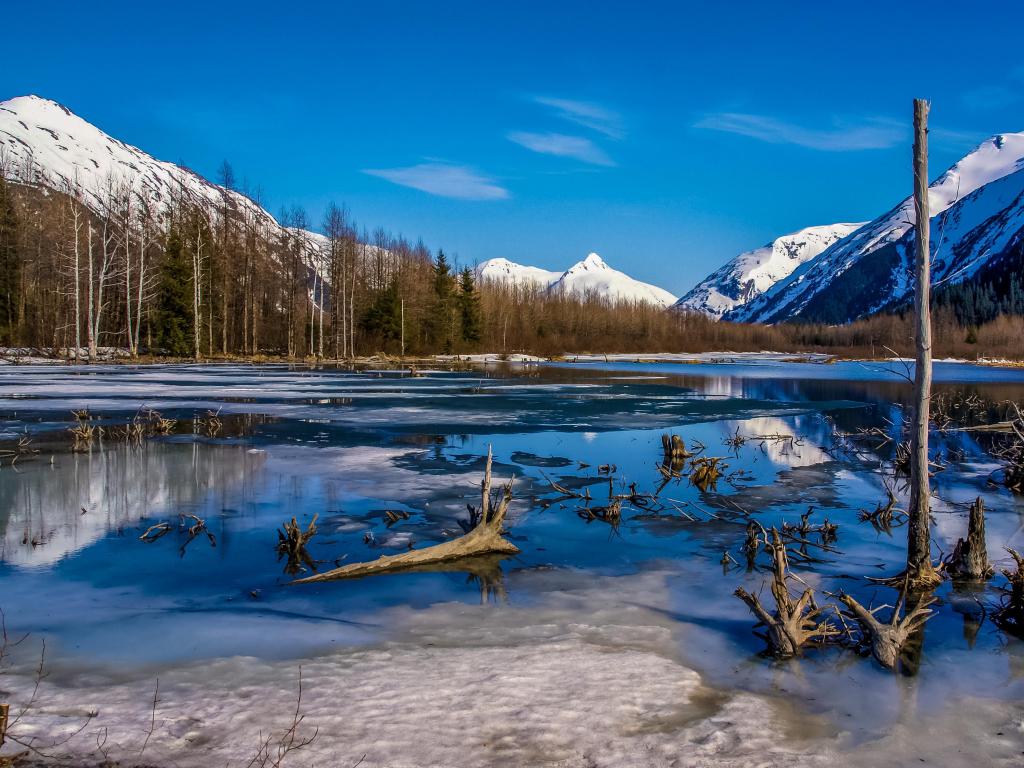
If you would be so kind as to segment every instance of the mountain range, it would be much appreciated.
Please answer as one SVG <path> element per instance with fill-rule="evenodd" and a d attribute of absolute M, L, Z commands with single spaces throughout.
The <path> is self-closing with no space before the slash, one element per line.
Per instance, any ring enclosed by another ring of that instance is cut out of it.
<path fill-rule="evenodd" d="M 643 302 L 666 308 L 675 303 L 676 296 L 661 288 L 635 279 L 624 273 L 611 267 L 596 253 L 590 253 L 586 258 L 573 265 L 563 272 L 552 271 L 530 266 L 521 265 L 503 258 L 490 259 L 479 265 L 477 272 L 482 279 L 540 288 L 554 293 L 562 292 L 580 295 L 594 295 L 616 302 Z"/>
<path fill-rule="evenodd" d="M 726 320 L 769 323 L 795 319 L 833 324 L 844 323 L 888 309 L 906 305 L 912 297 L 915 211 L 912 197 L 907 197 L 893 208 L 835 242 L 779 280 L 749 302 L 738 305 L 722 315 Z M 985 271 L 1008 269 L 1019 263 L 1024 235 L 1024 133 L 998 135 L 982 143 L 930 184 L 932 284 L 942 287 L 964 282 Z"/>
<path fill-rule="evenodd" d="M 811 226 L 777 238 L 759 248 L 741 253 L 713 272 L 678 300 L 664 289 L 637 280 L 605 263 L 595 252 L 562 272 L 521 265 L 502 258 L 486 260 L 477 268 L 481 279 L 536 286 L 548 291 L 598 295 L 614 301 L 641 301 L 730 321 L 769 323 L 800 320 L 837 324 L 905 305 L 911 297 L 914 241 L 914 205 L 909 196 L 870 222 Z M 111 183 L 131 183 L 159 220 L 174 196 L 187 196 L 194 202 L 213 207 L 228 205 L 268 232 L 284 228 L 268 211 L 242 193 L 212 183 L 185 167 L 160 160 L 109 135 L 56 102 L 35 96 L 23 96 L 0 102 L 0 168 L 8 178 L 73 194 L 98 213 L 103 213 Z M 937 178 L 928 188 L 932 220 L 933 278 L 937 287 L 950 287 L 980 280 L 1015 291 L 1024 262 L 1024 132 L 992 136 Z M 325 242 L 321 234 L 303 230 L 310 267 L 316 264 L 315 250 Z"/>

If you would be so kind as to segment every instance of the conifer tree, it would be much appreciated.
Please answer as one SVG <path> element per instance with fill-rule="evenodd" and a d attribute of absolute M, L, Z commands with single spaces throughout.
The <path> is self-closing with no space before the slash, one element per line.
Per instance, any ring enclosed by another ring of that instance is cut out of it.
<path fill-rule="evenodd" d="M 456 278 L 452 275 L 450 266 L 444 251 L 439 251 L 434 267 L 433 291 L 434 295 L 433 307 L 428 322 L 428 337 L 434 350 L 440 349 L 444 354 L 449 354 L 454 350 L 456 313 L 455 300 Z"/>
<path fill-rule="evenodd" d="M 16 331 L 21 273 L 21 263 L 18 248 L 18 216 L 6 180 L 0 174 L 0 341 L 6 344 L 12 344 Z"/>
<path fill-rule="evenodd" d="M 479 293 L 477 292 L 472 271 L 469 267 L 464 267 L 460 274 L 460 282 L 459 305 L 461 320 L 461 332 L 463 341 L 475 343 L 480 341 L 482 334 L 482 323 Z"/>
<path fill-rule="evenodd" d="M 369 335 L 379 336 L 385 342 L 398 340 L 401 335 L 401 302 L 396 281 L 392 281 L 387 288 L 376 297 L 364 315 L 362 325 L 363 329 Z"/>
<path fill-rule="evenodd" d="M 177 226 L 173 226 L 168 235 L 165 250 L 165 258 L 160 271 L 153 328 L 154 342 L 158 348 L 166 354 L 183 357 L 191 355 L 193 343 L 193 319 L 192 266 L 191 257 L 186 251 L 181 233 Z"/>

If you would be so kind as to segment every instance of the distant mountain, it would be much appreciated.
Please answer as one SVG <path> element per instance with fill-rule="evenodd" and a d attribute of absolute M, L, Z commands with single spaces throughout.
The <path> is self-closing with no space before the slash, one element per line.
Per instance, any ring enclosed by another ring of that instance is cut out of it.
<path fill-rule="evenodd" d="M 504 258 L 492 258 L 480 264 L 477 270 L 480 277 L 486 280 L 512 283 L 530 286 L 548 287 L 559 279 L 562 273 L 550 271 L 536 267 L 521 265 Z"/>
<path fill-rule="evenodd" d="M 841 324 L 906 302 L 911 293 L 915 211 L 912 197 L 907 198 L 894 208 L 829 247 L 749 303 L 739 306 L 723 315 L 728 320 L 770 323 L 794 319 Z M 932 225 L 933 278 L 938 285 L 965 281 L 987 265 L 1003 260 L 1021 236 L 1021 186 L 1024 179 L 1024 133 L 998 135 L 984 142 L 934 181 L 929 188 Z"/>
<path fill-rule="evenodd" d="M 717 319 L 737 307 L 748 303 L 794 272 L 800 265 L 816 256 L 834 243 L 860 228 L 862 224 L 839 223 L 830 225 L 808 227 L 793 233 L 781 236 L 759 248 L 739 254 L 702 281 L 679 300 L 673 307 L 682 310 L 701 312 Z"/>
<path fill-rule="evenodd" d="M 597 253 L 591 253 L 584 259 L 563 272 L 553 272 L 534 267 L 520 265 L 503 258 L 492 259 L 484 262 L 478 267 L 478 274 L 485 279 L 524 285 L 538 286 L 552 292 L 564 292 L 580 295 L 596 295 L 614 302 L 642 302 L 661 307 L 668 307 L 677 300 L 674 295 L 656 286 L 639 281 L 611 267 Z"/>

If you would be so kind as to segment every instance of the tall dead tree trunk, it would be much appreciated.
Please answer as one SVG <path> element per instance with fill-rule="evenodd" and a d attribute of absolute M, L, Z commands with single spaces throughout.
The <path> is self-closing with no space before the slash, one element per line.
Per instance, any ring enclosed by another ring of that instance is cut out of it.
<path fill-rule="evenodd" d="M 915 214 L 916 218 L 915 261 L 915 338 L 916 356 L 911 444 L 910 488 L 907 561 L 907 573 L 912 584 L 924 585 L 938 581 L 931 561 L 930 542 L 930 485 L 928 459 L 929 406 L 932 372 L 932 350 L 930 304 L 930 214 L 928 194 L 928 121 L 929 103 L 922 99 L 914 99 L 914 141 L 913 154 Z"/>

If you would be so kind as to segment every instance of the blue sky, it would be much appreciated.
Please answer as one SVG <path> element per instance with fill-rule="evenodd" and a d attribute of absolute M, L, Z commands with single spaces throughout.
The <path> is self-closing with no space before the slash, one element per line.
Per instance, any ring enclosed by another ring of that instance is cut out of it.
<path fill-rule="evenodd" d="M 873 218 L 910 192 L 910 104 L 914 95 L 932 99 L 932 177 L 990 134 L 1024 130 L 1024 58 L 1019 42 L 1024 6 L 902 2 L 870 3 L 484 2 L 191 3 L 59 2 L 10 4 L 7 9 L 0 99 L 30 93 L 56 99 L 109 133 L 164 159 L 181 162 L 212 178 L 226 157 L 275 213 L 285 204 L 302 204 L 316 223 L 329 200 L 347 203 L 359 223 L 422 238 L 470 263 L 498 255 L 552 269 L 564 268 L 593 250 L 629 273 L 681 293 L 736 253 L 803 226 Z"/>

